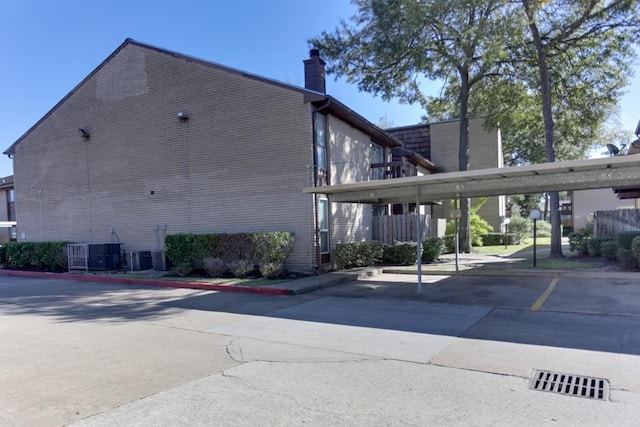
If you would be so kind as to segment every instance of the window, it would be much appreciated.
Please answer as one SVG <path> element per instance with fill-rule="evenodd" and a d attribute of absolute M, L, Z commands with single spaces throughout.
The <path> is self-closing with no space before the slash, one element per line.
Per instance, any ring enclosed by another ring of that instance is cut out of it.
<path fill-rule="evenodd" d="M 385 151 L 383 147 L 373 143 L 371 145 L 371 163 L 374 164 L 385 163 Z M 381 167 L 372 168 L 371 179 L 375 180 L 384 179 L 385 169 L 387 168 Z"/>
<path fill-rule="evenodd" d="M 329 204 L 327 199 L 318 199 L 318 217 L 319 239 L 320 250 L 321 254 L 329 253 Z"/>
<path fill-rule="evenodd" d="M 10 189 L 6 191 L 7 203 L 8 220 L 10 221 L 14 221 L 16 220 L 15 209 L 15 191 L 14 189 Z"/>
<path fill-rule="evenodd" d="M 326 126 L 326 116 L 322 114 L 316 114 L 315 133 L 316 157 L 316 165 L 319 170 L 326 170 L 327 168 Z"/>

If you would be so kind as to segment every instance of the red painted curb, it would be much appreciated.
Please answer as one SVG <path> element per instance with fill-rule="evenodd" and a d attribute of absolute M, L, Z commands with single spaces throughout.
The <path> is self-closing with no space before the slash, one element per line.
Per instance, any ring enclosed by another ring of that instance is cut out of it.
<path fill-rule="evenodd" d="M 65 273 L 59 273 L 39 272 L 1 269 L 0 275 L 54 279 L 63 279 L 80 281 L 119 284 L 178 288 L 221 291 L 270 295 L 288 295 L 292 293 L 292 290 L 281 288 L 274 288 L 254 287 L 238 285 L 218 284 L 207 284 L 196 282 L 178 282 L 162 280 L 127 278 L 122 278 L 94 275 L 89 275 Z"/>

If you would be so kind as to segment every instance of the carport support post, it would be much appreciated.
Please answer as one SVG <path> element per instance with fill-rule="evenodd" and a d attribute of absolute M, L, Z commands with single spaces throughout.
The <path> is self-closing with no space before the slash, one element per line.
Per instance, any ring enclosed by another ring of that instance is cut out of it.
<path fill-rule="evenodd" d="M 535 269 L 536 265 L 536 261 L 537 247 L 536 242 L 537 234 L 536 223 L 537 225 L 537 220 L 535 217 L 533 220 L 533 266 Z"/>
<path fill-rule="evenodd" d="M 416 253 L 418 272 L 418 292 L 422 292 L 422 233 L 421 226 L 420 207 L 419 188 L 420 187 L 416 186 L 416 222 L 417 244 L 417 253 Z"/>

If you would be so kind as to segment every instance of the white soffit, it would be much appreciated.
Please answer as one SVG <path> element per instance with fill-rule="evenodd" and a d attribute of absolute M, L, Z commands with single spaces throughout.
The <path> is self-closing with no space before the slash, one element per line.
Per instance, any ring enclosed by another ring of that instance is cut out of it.
<path fill-rule="evenodd" d="M 303 192 L 327 194 L 333 202 L 390 203 L 414 202 L 418 199 L 423 202 L 464 197 L 475 197 L 535 193 L 550 191 L 579 190 L 599 188 L 626 187 L 640 186 L 640 154 L 585 160 L 547 163 L 515 167 L 483 169 L 458 172 L 439 173 L 421 176 L 304 188 Z"/>

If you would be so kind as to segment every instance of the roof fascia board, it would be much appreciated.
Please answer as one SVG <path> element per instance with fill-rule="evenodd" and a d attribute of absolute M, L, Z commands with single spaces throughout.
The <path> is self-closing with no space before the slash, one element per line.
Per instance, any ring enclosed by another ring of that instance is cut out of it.
<path fill-rule="evenodd" d="M 335 98 L 327 95 L 325 98 L 327 102 L 321 103 L 316 103 L 316 107 L 323 107 L 324 110 L 343 120 L 352 126 L 370 136 L 374 142 L 378 143 L 384 146 L 392 148 L 401 146 L 400 142 L 388 134 L 383 130 Z"/>

